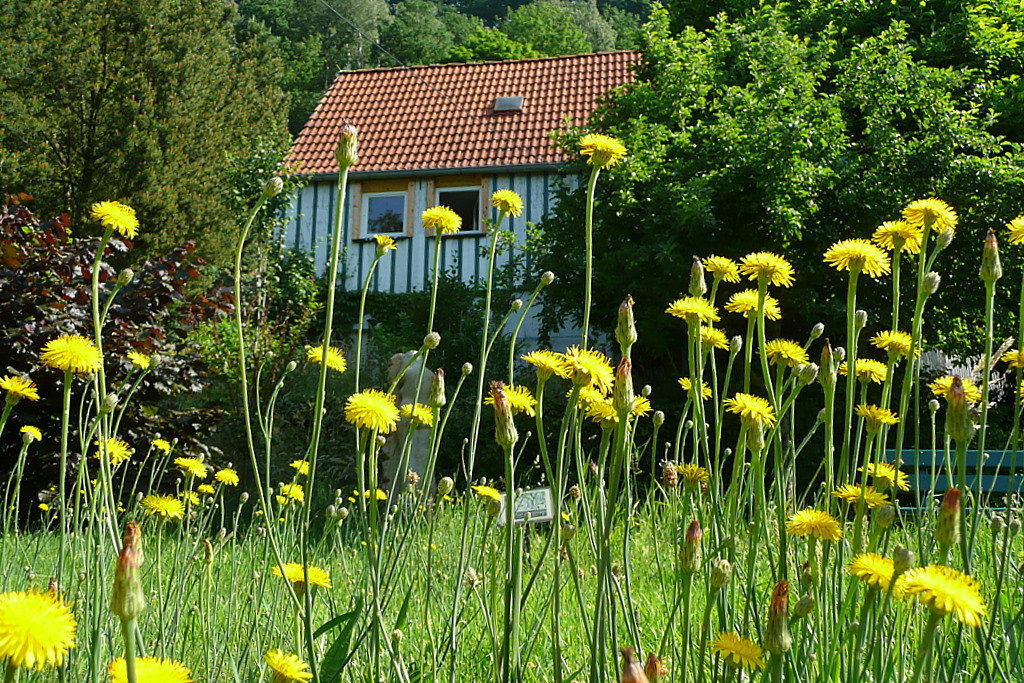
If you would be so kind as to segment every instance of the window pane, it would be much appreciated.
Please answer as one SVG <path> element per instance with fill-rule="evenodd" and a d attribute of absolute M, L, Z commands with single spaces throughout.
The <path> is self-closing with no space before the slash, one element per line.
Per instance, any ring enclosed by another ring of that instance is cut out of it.
<path fill-rule="evenodd" d="M 480 231 L 480 190 L 439 190 L 439 204 L 449 207 L 462 218 L 462 231 Z"/>
<path fill-rule="evenodd" d="M 367 202 L 367 230 L 369 234 L 386 233 L 395 233 L 404 232 L 405 196 L 370 196 Z"/>

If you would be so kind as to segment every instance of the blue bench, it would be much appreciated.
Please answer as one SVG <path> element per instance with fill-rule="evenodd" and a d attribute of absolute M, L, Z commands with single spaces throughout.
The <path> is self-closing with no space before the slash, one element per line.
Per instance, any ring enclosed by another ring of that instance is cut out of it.
<path fill-rule="evenodd" d="M 978 450 L 969 450 L 966 454 L 966 486 L 972 491 L 978 491 L 979 481 L 984 496 L 1002 496 L 1013 493 L 1024 493 L 1024 451 L 987 451 L 988 457 L 981 461 Z M 952 450 L 949 455 L 948 468 L 945 451 L 939 451 L 923 450 L 918 454 L 912 449 L 903 449 L 901 470 L 907 474 L 911 491 L 925 494 L 942 492 L 957 485 L 956 453 Z M 885 453 L 886 461 L 893 465 L 896 461 L 896 449 L 887 449 Z M 1011 480 L 1011 468 L 1014 473 Z"/>

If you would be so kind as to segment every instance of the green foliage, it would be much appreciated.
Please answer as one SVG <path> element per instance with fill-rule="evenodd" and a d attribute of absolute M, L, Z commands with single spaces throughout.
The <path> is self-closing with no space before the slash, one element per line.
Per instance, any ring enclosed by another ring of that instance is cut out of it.
<path fill-rule="evenodd" d="M 513 40 L 500 30 L 489 28 L 480 28 L 468 38 L 466 42 L 452 47 L 449 56 L 450 61 L 461 62 L 473 62 L 532 58 L 542 56 L 527 45 Z"/>
<path fill-rule="evenodd" d="M 190 0 L 42 0 L 33 3 L 0 0 L 0 37 L 4 45 L 4 68 L 0 76 L 0 164 L 7 189 L 35 191 L 40 212 L 53 215 L 67 210 L 77 230 L 94 200 L 127 199 L 138 211 L 145 228 L 137 245 L 145 256 L 162 253 L 179 244 L 183 225 L 200 241 L 202 255 L 215 262 L 226 256 L 235 219 L 225 176 L 228 158 L 243 153 L 258 134 L 271 135 L 282 129 L 284 96 L 279 86 L 281 65 L 264 28 L 242 21 L 231 5 Z"/>
<path fill-rule="evenodd" d="M 396 6 L 394 17 L 381 34 L 381 45 L 387 52 L 406 64 L 424 64 L 441 62 L 446 58 L 453 42 L 453 35 L 440 16 L 440 7 L 429 0 L 405 0 Z"/>
<path fill-rule="evenodd" d="M 1020 118 L 1022 111 L 1010 97 L 989 97 L 989 86 L 1005 94 L 1020 70 L 1016 61 L 981 67 L 971 51 L 956 64 L 934 64 L 940 51 L 931 33 L 913 33 L 906 23 L 893 20 L 880 30 L 860 29 L 861 16 L 833 11 L 831 25 L 804 32 L 816 15 L 791 8 L 760 7 L 734 19 L 719 16 L 709 30 L 672 30 L 669 12 L 658 8 L 644 33 L 644 58 L 635 83 L 624 88 L 592 120 L 590 125 L 620 137 L 632 153 L 622 165 L 602 175 L 595 217 L 595 319 L 610 330 L 616 303 L 629 291 L 638 299 L 640 335 L 652 355 L 635 363 L 661 369 L 679 366 L 677 331 L 661 313 L 670 300 L 687 289 L 690 256 L 715 254 L 736 257 L 755 250 L 777 250 L 795 262 L 801 292 L 778 291 L 784 315 L 778 334 L 801 339 L 816 321 L 826 322 L 827 334 L 840 334 L 844 281 L 822 263 L 821 252 L 836 239 L 869 235 L 882 221 L 893 219 L 911 199 L 935 195 L 951 203 L 963 218 L 956 240 L 944 256 L 954 273 L 976 272 L 984 233 L 1019 214 L 1024 162 L 1020 154 L 1020 130 L 1010 138 L 1001 122 Z M 563 192 L 555 216 L 543 224 L 549 249 L 544 264 L 559 275 L 545 306 L 546 325 L 553 330 L 567 318 L 580 318 L 583 189 Z M 926 340 L 953 350 L 978 350 L 981 282 L 959 277 L 957 287 L 942 288 L 933 302 L 947 334 Z M 869 304 L 887 285 L 865 282 L 862 295 L 875 327 L 885 313 Z M 996 331 L 1008 333 L 1012 312 L 1001 308 Z M 852 38 L 843 21 L 857 27 L 861 37 Z M 570 151 L 578 132 L 562 139 Z M 1013 282 L 1019 274 L 1015 267 L 1004 282 Z"/>
<path fill-rule="evenodd" d="M 536 0 L 531 3 L 510 11 L 499 28 L 512 40 L 525 44 L 544 56 L 551 56 L 582 53 L 589 52 L 592 48 L 588 34 L 579 26 L 569 3 L 552 0 Z"/>

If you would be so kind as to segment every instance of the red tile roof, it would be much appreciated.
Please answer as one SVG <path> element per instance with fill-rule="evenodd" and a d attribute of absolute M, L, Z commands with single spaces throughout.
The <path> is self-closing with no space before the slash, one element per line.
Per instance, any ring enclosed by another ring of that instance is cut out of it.
<path fill-rule="evenodd" d="M 345 121 L 358 127 L 360 136 L 360 159 L 351 172 L 369 172 L 556 164 L 565 160 L 550 139 L 549 132 L 561 128 L 567 114 L 575 125 L 583 124 L 602 96 L 613 88 L 633 80 L 633 67 L 641 58 L 638 52 L 620 51 L 537 59 L 363 70 L 340 72 L 293 144 L 289 158 L 300 163 L 300 173 L 337 173 L 334 151 L 340 130 Z M 522 111 L 497 113 L 493 110 L 497 96 L 524 96 Z"/>

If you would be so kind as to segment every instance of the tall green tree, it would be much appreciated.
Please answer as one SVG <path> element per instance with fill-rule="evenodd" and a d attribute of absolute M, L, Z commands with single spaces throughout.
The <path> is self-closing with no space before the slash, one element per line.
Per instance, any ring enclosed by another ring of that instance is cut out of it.
<path fill-rule="evenodd" d="M 579 25 L 574 15 L 570 4 L 556 0 L 537 0 L 510 11 L 499 27 L 510 39 L 528 46 L 543 56 L 552 56 L 590 52 L 592 48 L 588 35 Z"/>
<path fill-rule="evenodd" d="M 480 28 L 462 43 L 452 46 L 449 56 L 449 60 L 455 62 L 471 62 L 509 60 L 534 58 L 542 56 L 529 46 L 511 39 L 500 30 L 491 28 Z"/>
<path fill-rule="evenodd" d="M 1010 12 L 971 28 L 963 10 L 916 32 L 900 18 L 882 17 L 863 27 L 861 15 L 835 11 L 852 4 L 836 2 L 828 23 L 821 4 L 760 6 L 734 17 L 719 15 L 705 31 L 687 25 L 676 31 L 668 11 L 657 9 L 645 29 L 637 80 L 609 99 L 589 125 L 622 138 L 632 153 L 622 165 L 603 175 L 595 218 L 595 320 L 614 326 L 614 308 L 627 292 L 637 297 L 641 331 L 652 367 L 667 368 L 679 363 L 678 329 L 660 314 L 669 300 L 686 291 L 692 255 L 738 256 L 761 249 L 782 252 L 795 263 L 800 287 L 777 292 L 785 315 L 776 332 L 799 339 L 819 320 L 840 336 L 844 281 L 822 263 L 821 254 L 836 239 L 868 236 L 881 222 L 897 218 L 903 206 L 914 198 L 939 196 L 961 212 L 961 229 L 943 258 L 946 283 L 929 305 L 942 322 L 943 338 L 928 341 L 976 351 L 982 287 L 976 276 L 983 235 L 989 226 L 998 228 L 1021 212 L 1024 183 L 1021 129 L 1005 125 L 1020 119 L 1019 60 L 1010 47 L 1021 25 Z M 542 224 L 549 251 L 541 263 L 560 277 L 547 291 L 544 312 L 549 329 L 577 316 L 582 284 L 580 224 L 584 192 L 564 191 L 554 216 Z M 888 325 L 885 311 L 869 310 L 871 330 Z M 867 303 L 886 283 L 863 282 L 863 300 Z M 574 154 L 575 130 L 563 142 Z M 1006 307 L 1001 319 L 1008 335 L 1010 311 Z M 951 49 L 958 34 L 961 49 Z"/>
<path fill-rule="evenodd" d="M 143 225 L 138 244 L 145 255 L 166 251 L 186 237 L 198 240 L 201 254 L 217 260 L 227 254 L 235 220 L 226 161 L 232 156 L 244 156 L 255 136 L 284 133 L 285 98 L 280 87 L 281 64 L 263 27 L 241 20 L 233 6 L 196 0 L 41 0 L 32 3 L 0 0 L 0 37 L 5 48 L 0 77 L 0 166 L 6 187 L 34 194 L 40 214 L 70 213 L 75 230 L 81 230 L 90 204 L 98 200 L 123 199 L 137 208 Z"/>

